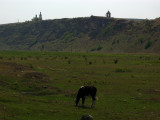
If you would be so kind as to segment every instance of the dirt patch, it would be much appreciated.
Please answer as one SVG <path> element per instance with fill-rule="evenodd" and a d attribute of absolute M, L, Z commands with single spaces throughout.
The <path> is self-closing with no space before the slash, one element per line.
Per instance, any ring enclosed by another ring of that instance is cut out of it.
<path fill-rule="evenodd" d="M 75 97 L 77 92 L 78 91 L 74 92 L 76 91 L 66 90 L 65 89 L 64 94 L 66 97 Z"/>
<path fill-rule="evenodd" d="M 160 98 L 150 98 L 149 101 L 151 101 L 160 102 Z"/>
<path fill-rule="evenodd" d="M 62 92 L 63 91 L 58 88 L 46 86 L 45 87 L 43 86 L 38 86 L 40 87 L 36 90 L 34 90 L 30 91 L 32 90 L 26 91 L 21 91 L 21 94 L 28 95 L 32 95 L 41 96 L 52 95 L 61 94 Z"/>
<path fill-rule="evenodd" d="M 49 76 L 43 73 L 39 72 L 28 72 L 26 73 L 22 76 L 28 79 L 33 79 L 37 81 L 46 82 L 50 81 L 49 80 Z"/>
<path fill-rule="evenodd" d="M 30 70 L 33 69 L 27 66 L 24 66 L 24 65 L 11 62 L 0 62 L 1 65 L 8 67 L 15 71 L 22 71 L 26 70 Z"/>
<path fill-rule="evenodd" d="M 146 92 L 149 94 L 160 94 L 160 90 L 158 89 L 150 89 Z"/>

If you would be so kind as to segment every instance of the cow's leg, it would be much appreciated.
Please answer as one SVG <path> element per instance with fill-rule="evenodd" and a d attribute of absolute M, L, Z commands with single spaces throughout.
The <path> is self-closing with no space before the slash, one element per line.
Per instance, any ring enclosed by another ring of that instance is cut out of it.
<path fill-rule="evenodd" d="M 90 107 L 95 107 L 95 100 L 96 100 L 94 95 L 93 97 L 92 95 L 92 106 Z"/>
<path fill-rule="evenodd" d="M 83 96 L 82 99 L 82 106 L 84 106 L 85 98 L 85 96 Z"/>

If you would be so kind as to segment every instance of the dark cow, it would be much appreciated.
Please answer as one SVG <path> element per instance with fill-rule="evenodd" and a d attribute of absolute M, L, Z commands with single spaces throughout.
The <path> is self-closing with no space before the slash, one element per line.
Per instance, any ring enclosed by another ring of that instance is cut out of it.
<path fill-rule="evenodd" d="M 94 107 L 95 106 L 95 102 L 96 98 L 95 99 L 96 96 L 97 88 L 93 86 L 82 86 L 78 91 L 75 101 L 76 105 L 77 106 L 79 102 L 80 98 L 82 98 L 82 106 L 84 106 L 85 98 L 85 97 L 90 95 L 92 98 L 92 106 L 90 107 Z"/>

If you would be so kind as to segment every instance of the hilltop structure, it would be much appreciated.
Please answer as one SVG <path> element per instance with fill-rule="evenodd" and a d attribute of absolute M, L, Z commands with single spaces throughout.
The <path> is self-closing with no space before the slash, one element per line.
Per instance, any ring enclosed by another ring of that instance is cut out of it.
<path fill-rule="evenodd" d="M 39 15 L 39 20 L 42 20 L 42 16 L 41 11 Z"/>
<path fill-rule="evenodd" d="M 108 10 L 107 14 L 106 12 L 106 17 L 109 18 L 111 18 L 111 12 Z"/>
<path fill-rule="evenodd" d="M 37 13 L 35 16 L 32 20 L 33 21 L 42 21 L 42 16 L 41 11 L 38 18 Z"/>

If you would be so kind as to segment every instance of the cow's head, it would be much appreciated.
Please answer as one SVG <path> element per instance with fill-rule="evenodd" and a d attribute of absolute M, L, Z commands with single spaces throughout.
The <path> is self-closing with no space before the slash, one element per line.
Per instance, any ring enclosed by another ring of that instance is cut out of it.
<path fill-rule="evenodd" d="M 75 101 L 76 106 L 77 106 L 79 101 L 77 97 L 76 96 Z"/>

